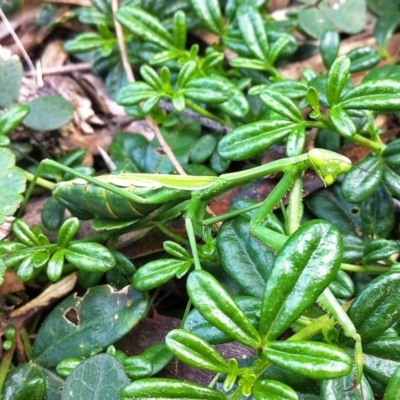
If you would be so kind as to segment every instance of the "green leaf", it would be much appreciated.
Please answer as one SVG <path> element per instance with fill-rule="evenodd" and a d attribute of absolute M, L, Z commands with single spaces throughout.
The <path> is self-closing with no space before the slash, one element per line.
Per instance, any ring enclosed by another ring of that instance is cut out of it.
<path fill-rule="evenodd" d="M 400 384 L 400 366 L 398 367 L 397 367 L 394 373 L 390 379 L 387 386 L 383 400 L 397 400 L 398 398 L 398 391 Z"/>
<path fill-rule="evenodd" d="M 210 158 L 214 151 L 217 145 L 217 139 L 215 135 L 209 134 L 204 134 L 200 138 L 193 147 L 190 154 L 190 158 L 193 163 L 200 164 L 204 163 L 208 159 Z"/>
<path fill-rule="evenodd" d="M 150 261 L 139 269 L 134 275 L 132 281 L 132 285 L 136 290 L 144 291 L 152 289 L 162 285 L 170 280 L 174 277 L 179 275 L 179 277 L 183 276 L 188 271 L 192 264 L 192 260 L 162 259 Z"/>
<path fill-rule="evenodd" d="M 381 49 L 385 49 L 389 41 L 397 27 L 399 22 L 400 16 L 400 12 L 396 6 L 396 5 L 392 3 L 394 7 L 382 7 L 381 11 L 384 11 L 379 17 L 375 24 L 374 29 L 374 35 L 376 39 L 378 45 Z"/>
<path fill-rule="evenodd" d="M 263 380 L 259 380 L 255 383 L 253 391 L 253 395 L 256 400 L 263 400 L 267 399 L 274 400 L 298 400 L 298 395 L 292 388 L 281 382 L 274 380 L 265 379 Z"/>
<path fill-rule="evenodd" d="M 177 400 L 227 400 L 227 397 L 222 393 L 214 389 L 209 388 L 193 382 L 175 379 L 159 378 L 150 378 L 136 381 L 130 384 L 121 391 L 121 400 L 153 398 L 160 400 L 174 399 Z"/>
<path fill-rule="evenodd" d="M 76 234 L 78 232 L 80 224 L 78 219 L 76 218 L 68 218 L 63 224 L 60 228 L 58 235 L 57 241 L 59 246 L 63 247 L 67 247 L 70 242 Z"/>
<path fill-rule="evenodd" d="M 398 253 L 400 250 L 400 246 L 398 242 L 394 240 L 387 240 L 382 238 L 378 238 L 372 240 L 365 246 L 363 254 L 364 255 L 363 262 L 366 265 L 375 263 L 386 259 L 393 255 Z"/>
<path fill-rule="evenodd" d="M 230 160 L 242 160 L 260 153 L 274 144 L 286 138 L 291 131 L 298 125 L 286 120 L 271 120 L 269 121 L 260 121 L 238 127 L 223 137 L 219 143 L 218 149 L 221 156 Z"/>
<path fill-rule="evenodd" d="M 236 15 L 240 31 L 241 31 L 243 40 L 256 58 L 263 61 L 268 60 L 269 52 L 269 44 L 262 18 L 257 8 L 252 3 L 244 3 L 238 6 Z"/>
<path fill-rule="evenodd" d="M 41 217 L 44 227 L 50 230 L 56 230 L 60 228 L 64 220 L 65 211 L 65 207 L 54 197 L 50 197 L 46 202 L 43 208 L 41 213 Z"/>
<path fill-rule="evenodd" d="M 234 68 L 241 69 L 251 69 L 264 71 L 268 69 L 268 66 L 265 61 L 261 61 L 259 60 L 242 57 L 237 57 L 233 59 L 228 63 Z"/>
<path fill-rule="evenodd" d="M 357 131 L 355 126 L 352 120 L 347 112 L 338 106 L 335 106 L 330 109 L 330 120 L 338 133 L 345 138 L 351 138 L 355 135 Z"/>
<path fill-rule="evenodd" d="M 372 68 L 378 64 L 381 60 L 381 56 L 380 56 L 375 48 L 369 46 L 365 46 L 354 49 L 347 54 L 347 57 L 351 60 L 350 72 L 353 73 L 368 70 Z"/>
<path fill-rule="evenodd" d="M 7 135 L 20 125 L 25 117 L 29 114 L 30 108 L 25 105 L 15 104 L 10 107 L 6 112 L 1 115 L 0 120 L 0 135 Z"/>
<path fill-rule="evenodd" d="M 180 70 L 177 79 L 177 85 L 179 89 L 184 88 L 190 80 L 194 78 L 196 76 L 195 71 L 197 67 L 195 61 L 189 61 L 184 64 Z"/>
<path fill-rule="evenodd" d="M 2 392 L 2 400 L 24 400 L 28 399 L 37 400 L 42 400 L 45 394 L 50 394 L 48 390 L 46 393 L 46 386 L 44 382 L 42 374 L 35 364 L 25 363 L 26 364 L 21 364 L 16 368 L 9 371 L 5 380 Z"/>
<path fill-rule="evenodd" d="M 349 309 L 348 314 L 354 324 L 364 343 L 370 342 L 377 338 L 381 335 L 399 319 L 400 315 L 400 310 L 398 306 L 400 299 L 400 273 L 393 272 L 384 274 L 376 278 L 370 283 L 359 293 Z"/>
<path fill-rule="evenodd" d="M 23 120 L 23 124 L 29 128 L 34 130 L 47 131 L 55 130 L 60 128 L 69 122 L 72 118 L 74 110 L 72 103 L 59 96 L 50 95 L 46 96 L 42 96 L 29 102 L 28 105 L 31 111 L 27 117 Z"/>
<path fill-rule="evenodd" d="M 331 67 L 338 55 L 340 42 L 340 36 L 336 31 L 332 30 L 328 30 L 323 33 L 321 39 L 320 46 L 320 50 L 324 65 L 328 69 Z"/>
<path fill-rule="evenodd" d="M 340 98 L 345 85 L 349 78 L 350 59 L 345 56 L 343 56 L 336 59 L 332 65 L 329 72 L 327 82 L 327 86 L 326 90 L 327 98 L 331 106 L 338 104 Z"/>
<path fill-rule="evenodd" d="M 340 101 L 340 106 L 344 109 L 355 109 L 379 111 L 383 112 L 396 111 L 400 110 L 400 99 L 398 95 L 400 88 L 400 83 L 398 80 L 384 79 L 379 80 L 369 80 L 362 83 L 346 92 Z"/>
<path fill-rule="evenodd" d="M 218 35 L 222 35 L 223 26 L 223 22 L 221 14 L 220 5 L 219 0 L 209 0 L 201 1 L 191 0 L 190 2 L 198 17 L 201 21 L 204 26 L 214 33 Z"/>
<path fill-rule="evenodd" d="M 146 100 L 152 96 L 156 95 L 157 93 L 150 85 L 144 82 L 132 82 L 134 83 L 129 83 L 123 86 L 119 91 L 117 95 L 117 99 L 116 99 L 118 103 L 124 106 L 128 106 L 138 104 L 143 101 Z"/>
<path fill-rule="evenodd" d="M 300 111 L 290 98 L 276 91 L 272 90 L 265 90 L 261 93 L 260 97 L 263 102 L 266 106 L 274 111 L 280 115 L 295 123 L 301 123 L 304 119 L 302 114 Z"/>
<path fill-rule="evenodd" d="M 170 34 L 165 28 L 158 18 L 155 17 L 141 8 L 126 4 L 120 7 L 116 15 L 119 22 L 129 31 L 137 35 L 147 41 L 157 44 L 163 48 L 171 50 L 176 49 L 173 37 Z"/>
<path fill-rule="evenodd" d="M 274 340 L 286 331 L 295 320 L 301 316 L 307 308 L 314 304 L 321 293 L 335 278 L 340 267 L 343 251 L 342 239 L 339 232 L 333 225 L 321 220 L 313 220 L 300 227 L 287 241 L 277 257 L 267 282 L 263 300 L 260 318 L 260 331 L 266 341 Z"/>
<path fill-rule="evenodd" d="M 339 270 L 337 275 L 335 279 L 330 283 L 329 288 L 332 292 L 335 297 L 342 299 L 350 299 L 354 294 L 354 284 L 352 280 L 346 272 L 342 270 Z"/>
<path fill-rule="evenodd" d="M 173 34 L 174 42 L 176 47 L 181 50 L 185 50 L 187 37 L 187 29 L 186 16 L 184 12 L 180 10 L 179 10 L 174 14 L 173 25 Z"/>
<path fill-rule="evenodd" d="M 245 293 L 253 296 L 262 297 L 265 289 L 265 284 L 271 271 L 275 256 L 272 251 L 264 246 L 250 234 L 247 219 L 243 217 L 237 217 L 237 218 L 229 220 L 223 224 L 218 233 L 217 240 L 217 247 L 220 260 L 222 266 L 227 273 L 239 286 Z"/>
<path fill-rule="evenodd" d="M 75 294 L 70 296 L 60 303 L 47 317 L 38 331 L 33 350 L 33 358 L 41 365 L 45 367 L 54 367 L 65 358 L 74 357 L 86 357 L 100 351 L 113 343 L 128 333 L 144 316 L 148 301 L 145 295 L 127 287 L 120 291 L 116 291 L 109 286 L 105 285 L 89 289 L 83 298 L 79 297 Z"/>
<path fill-rule="evenodd" d="M 227 373 L 229 370 L 229 365 L 215 349 L 210 344 L 200 337 L 190 332 L 183 329 L 174 329 L 168 333 L 165 340 L 170 351 L 181 361 L 188 365 L 199 369 L 206 370 L 218 373 Z"/>
<path fill-rule="evenodd" d="M 108 354 L 99 354 L 88 359 L 79 364 L 67 378 L 62 393 L 61 400 L 88 400 L 86 399 L 98 400 L 118 398 L 121 390 L 130 382 L 124 371 L 120 363 L 112 356 Z"/>
<path fill-rule="evenodd" d="M 162 91 L 163 89 L 163 83 L 157 73 L 154 69 L 147 65 L 143 65 L 140 69 L 140 73 L 144 81 L 151 86 L 154 90 L 158 91 Z"/>
<path fill-rule="evenodd" d="M 383 172 L 383 166 L 379 158 L 372 153 L 359 163 L 347 173 L 342 185 L 342 193 L 346 200 L 353 203 L 358 203 L 367 199 L 372 195 L 382 180 Z"/>
<path fill-rule="evenodd" d="M 386 166 L 384 166 L 383 173 L 383 180 L 388 188 L 392 192 L 394 196 L 399 197 L 400 197 L 400 177 L 399 172 L 395 171 Z"/>
<path fill-rule="evenodd" d="M 185 320 L 183 327 L 184 328 L 208 341 L 210 344 L 218 344 L 230 342 L 232 340 L 229 335 L 225 334 L 210 323 L 200 314 L 198 310 L 193 309 Z M 236 296 L 232 298 L 238 306 L 245 314 L 252 324 L 257 328 L 259 321 L 259 312 L 261 305 L 261 299 L 255 297 L 245 296 Z"/>
<path fill-rule="evenodd" d="M 116 44 L 117 46 L 117 42 L 116 38 L 107 38 L 97 33 L 93 32 L 83 32 L 78 35 L 73 39 L 67 40 L 64 45 L 66 51 L 74 54 L 77 53 L 83 53 L 91 51 L 103 49 L 108 54 Z"/>
<path fill-rule="evenodd" d="M 12 104 L 17 103 L 20 95 L 21 84 L 23 75 L 23 67 L 19 57 L 15 55 L 11 55 L 11 51 L 3 47 L 0 51 L 0 85 L 1 89 L 0 94 L 0 107 L 5 108 L 12 106 Z"/>
<path fill-rule="evenodd" d="M 328 31 L 334 30 L 334 26 L 322 13 L 319 9 L 315 8 L 306 8 L 299 11 L 298 17 L 300 28 L 310 35 L 315 38 L 320 39 L 325 32 Z"/>
<path fill-rule="evenodd" d="M 58 281 L 62 273 L 64 265 L 65 252 L 64 248 L 60 250 L 56 251 L 51 257 L 48 263 L 47 270 L 47 274 L 48 278 L 52 281 Z"/>
<path fill-rule="evenodd" d="M 371 197 L 361 203 L 361 213 L 363 232 L 370 237 L 380 237 L 384 238 L 388 236 L 394 225 L 394 207 L 392 195 L 385 185 L 381 184 L 376 189 Z"/>
<path fill-rule="evenodd" d="M 234 339 L 250 347 L 255 348 L 260 345 L 260 338 L 256 330 L 243 312 L 236 304 L 232 298 L 212 275 L 205 271 L 194 271 L 189 275 L 187 283 L 187 288 L 190 299 L 196 308 L 209 322 Z"/>
<path fill-rule="evenodd" d="M 271 362 L 291 371 L 313 379 L 331 379 L 345 376 L 351 372 L 353 367 L 353 359 L 346 351 L 335 346 L 323 343 L 310 341 L 276 341 L 267 344 L 263 350 L 264 356 Z"/>
<path fill-rule="evenodd" d="M 28 225 L 24 220 L 20 219 L 15 219 L 12 225 L 14 235 L 15 235 L 20 242 L 26 245 L 31 247 L 40 245 L 40 243 L 38 237 L 32 231 Z"/>
<path fill-rule="evenodd" d="M 26 179 L 23 171 L 17 167 L 15 167 L 15 156 L 8 148 L 0 148 L 0 191 L 2 194 L 0 198 L 0 224 L 4 223 L 6 217 L 10 217 L 14 215 L 22 200 L 22 196 L 21 194 L 25 189 Z"/>
<path fill-rule="evenodd" d="M 91 242 L 76 242 L 68 245 L 65 253 L 65 257 L 68 261 L 79 269 L 88 272 L 107 272 L 115 266 L 115 259 L 111 251 L 105 247 L 97 243 Z"/>
<path fill-rule="evenodd" d="M 375 400 L 375 397 L 367 379 L 363 376 L 360 384 L 353 388 L 354 383 L 354 374 L 351 373 L 346 376 L 339 378 L 321 381 L 321 400 L 339 399 L 344 400 Z M 350 391 L 349 388 L 352 388 Z"/>
<path fill-rule="evenodd" d="M 224 83 L 220 80 L 215 78 L 209 77 L 200 78 L 194 79 L 188 82 L 185 87 L 182 91 L 185 97 L 198 102 L 203 102 L 207 104 L 218 104 L 228 100 L 230 95 L 229 86 Z"/>

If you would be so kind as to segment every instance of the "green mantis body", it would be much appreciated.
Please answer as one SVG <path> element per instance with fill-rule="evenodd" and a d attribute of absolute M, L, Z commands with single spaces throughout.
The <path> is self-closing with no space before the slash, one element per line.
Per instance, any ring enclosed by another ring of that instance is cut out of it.
<path fill-rule="evenodd" d="M 101 176 L 96 178 L 84 177 L 56 185 L 52 193 L 60 202 L 74 213 L 87 219 L 97 218 L 109 220 L 134 220 L 149 214 L 162 205 L 169 203 L 172 206 L 179 202 L 195 197 L 202 201 L 206 201 L 227 190 L 239 184 L 268 175 L 281 172 L 294 176 L 309 168 L 314 168 L 320 177 L 329 185 L 342 173 L 347 172 L 351 167 L 351 161 L 345 157 L 326 150 L 314 149 L 307 154 L 280 160 L 242 172 L 225 174 L 218 177 L 206 176 L 185 176 L 142 174 L 129 174 Z M 274 205 L 280 200 L 278 198 Z"/>

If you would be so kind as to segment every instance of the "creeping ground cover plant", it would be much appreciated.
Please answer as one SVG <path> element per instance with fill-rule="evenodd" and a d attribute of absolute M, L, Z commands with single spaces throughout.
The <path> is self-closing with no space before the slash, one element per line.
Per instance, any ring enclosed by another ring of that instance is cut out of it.
<path fill-rule="evenodd" d="M 11 275 L 44 298 L 79 280 L 76 291 L 41 315 L 25 294 L 31 315 L 23 318 L 26 305 L 1 312 L 2 356 L 0 368 L 0 390 L 4 400 L 35 399 L 278 399 L 399 399 L 400 387 L 400 272 L 399 255 L 400 145 L 397 128 L 389 135 L 389 124 L 397 126 L 400 109 L 400 68 L 391 59 L 389 41 L 400 20 L 399 5 L 386 1 L 387 12 L 382 12 L 377 0 L 351 2 L 303 1 L 281 21 L 268 12 L 267 1 L 185 0 L 178 2 L 92 0 L 92 6 L 72 8 L 73 17 L 87 29 L 65 42 L 65 49 L 79 59 L 91 62 L 112 96 L 132 118 L 145 120 L 156 136 L 151 140 L 138 133 L 118 132 L 107 151 L 116 169 L 107 175 L 82 166 L 86 149 L 77 149 L 56 160 L 44 157 L 33 164 L 37 151 L 21 158 L 7 135 L 30 120 L 38 121 L 35 108 L 20 104 L 1 105 L 0 184 L 11 195 L 1 199 L 0 222 L 11 221 L 11 228 L 0 243 L 0 282 L 5 288 Z M 362 31 L 367 13 L 374 16 L 376 45 L 342 51 L 342 35 Z M 137 352 L 121 343 L 140 341 L 145 324 L 161 316 L 176 321 Z M 121 242 L 134 231 L 133 247 L 156 241 L 162 233 L 162 249 L 132 262 Z M 308 56 L 307 51 L 321 54 L 323 72 L 304 66 L 298 76 L 287 78 L 288 65 Z M 48 197 L 41 215 L 42 225 L 29 226 L 23 215 L 38 191 Z M 176 296 L 180 305 L 163 308 L 164 300 Z M 180 373 L 177 364 L 198 372 L 190 377 Z M 82 236 L 80 228 L 89 219 L 92 230 Z M 362 19 L 354 26 L 349 16 L 362 12 Z M 16 296 L 4 294 L 3 305 L 12 304 Z M 321 25 L 310 27 L 310 17 L 319 16 Z M 299 41 L 300 37 L 318 39 L 317 45 Z M 354 158 L 354 149 L 367 156 Z"/>

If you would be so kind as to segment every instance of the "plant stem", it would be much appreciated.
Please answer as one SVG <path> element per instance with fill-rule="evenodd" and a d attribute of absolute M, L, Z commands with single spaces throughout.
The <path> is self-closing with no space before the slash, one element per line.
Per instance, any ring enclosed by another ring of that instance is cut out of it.
<path fill-rule="evenodd" d="M 224 125 L 226 125 L 230 127 L 233 127 L 233 125 L 222 119 L 216 116 L 210 112 L 204 109 L 191 101 L 187 99 L 185 99 L 185 101 L 186 105 L 199 114 L 207 118 L 218 122 Z"/>

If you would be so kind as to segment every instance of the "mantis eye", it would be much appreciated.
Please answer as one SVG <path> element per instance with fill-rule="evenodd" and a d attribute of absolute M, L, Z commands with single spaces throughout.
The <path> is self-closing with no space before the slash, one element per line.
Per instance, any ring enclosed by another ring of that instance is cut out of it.
<path fill-rule="evenodd" d="M 351 160 L 344 156 L 334 152 L 328 150 L 322 149 L 313 149 L 309 151 L 308 156 L 309 160 L 316 172 L 324 182 L 328 186 L 332 184 L 337 179 L 340 174 L 348 172 L 352 168 Z"/>

